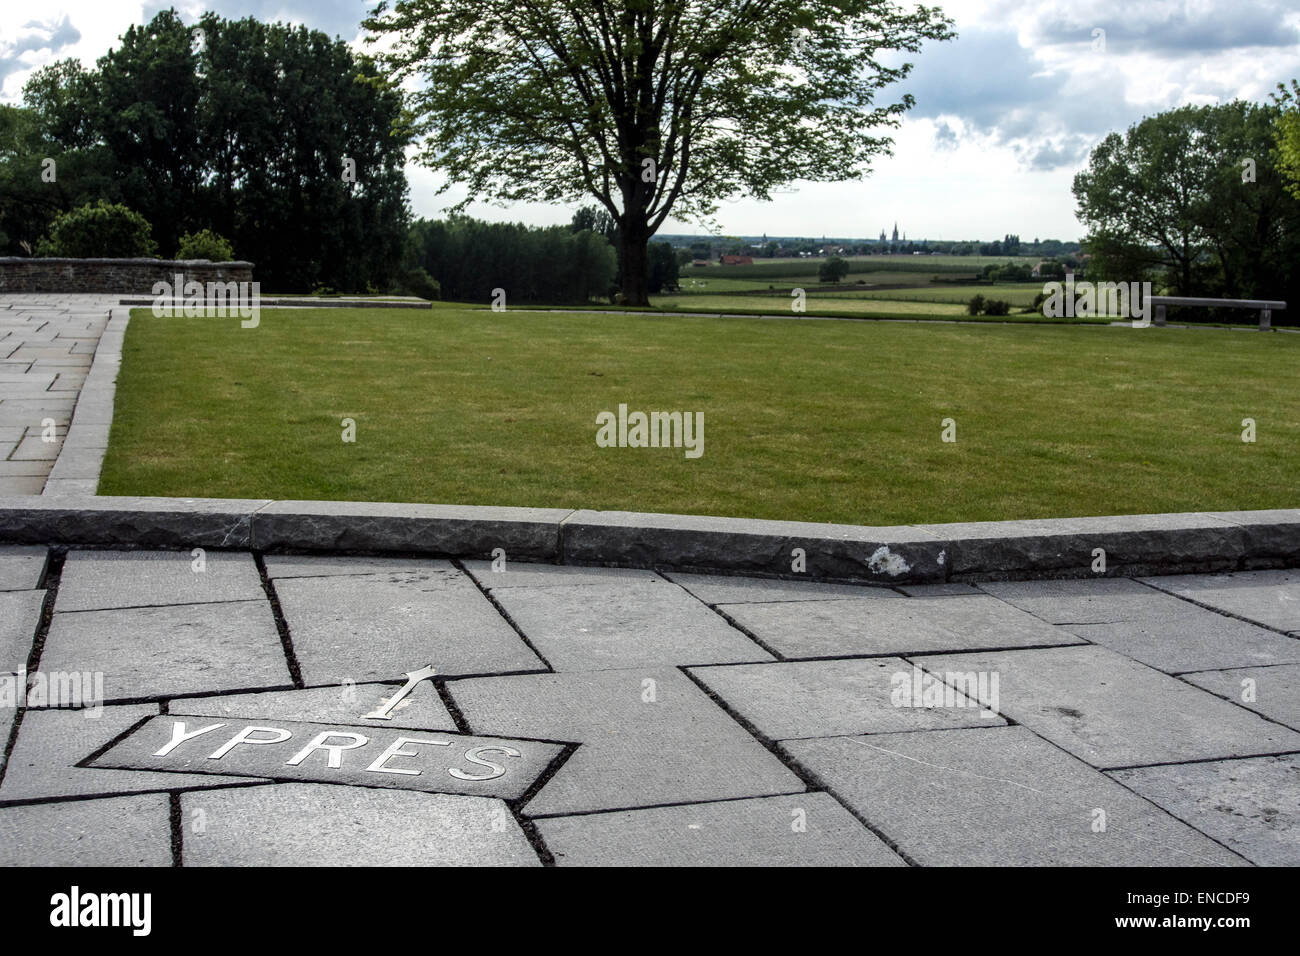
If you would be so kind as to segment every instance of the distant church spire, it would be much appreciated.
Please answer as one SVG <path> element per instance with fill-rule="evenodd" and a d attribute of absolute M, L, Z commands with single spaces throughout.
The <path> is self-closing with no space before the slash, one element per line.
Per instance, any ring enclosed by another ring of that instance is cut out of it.
<path fill-rule="evenodd" d="M 895 222 L 892 235 L 892 241 L 897 242 L 899 239 L 899 234 L 897 222 Z"/>

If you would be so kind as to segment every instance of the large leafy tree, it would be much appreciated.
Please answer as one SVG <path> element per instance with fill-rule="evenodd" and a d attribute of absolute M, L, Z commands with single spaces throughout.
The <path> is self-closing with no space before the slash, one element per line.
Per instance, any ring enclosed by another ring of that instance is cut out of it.
<path fill-rule="evenodd" d="M 469 200 L 573 202 L 592 196 L 617 222 L 623 293 L 633 305 L 648 301 L 648 242 L 668 217 L 703 219 L 713 215 L 720 201 L 741 193 L 767 200 L 774 189 L 797 180 L 846 180 L 860 177 L 871 160 L 892 146 L 879 130 L 897 125 L 913 98 L 878 104 L 880 90 L 905 78 L 911 68 L 895 54 L 917 52 L 925 39 L 950 39 L 952 23 L 936 8 L 905 9 L 884 0 L 397 0 L 383 0 L 363 24 L 391 47 L 384 59 L 398 77 L 424 80 L 411 101 L 424 142 L 421 160 L 447 175 L 447 186 L 466 186 Z"/>
<path fill-rule="evenodd" d="M 1148 117 L 1121 134 L 1111 133 L 1092 152 L 1088 167 L 1075 177 L 1073 189 L 1080 217 L 1090 228 L 1088 243 L 1095 260 L 1089 269 L 1104 278 L 1129 281 L 1152 277 L 1180 295 L 1205 294 L 1228 297 L 1286 298 L 1297 280 L 1296 258 L 1300 250 L 1300 201 L 1287 194 L 1273 148 L 1277 107 L 1238 101 L 1215 106 L 1184 107 Z"/>
<path fill-rule="evenodd" d="M 1287 191 L 1296 199 L 1300 199 L 1300 83 L 1293 79 L 1289 90 L 1284 84 L 1278 84 L 1278 89 L 1272 98 L 1280 110 L 1276 122 L 1275 135 L 1279 168 L 1285 179 Z"/>

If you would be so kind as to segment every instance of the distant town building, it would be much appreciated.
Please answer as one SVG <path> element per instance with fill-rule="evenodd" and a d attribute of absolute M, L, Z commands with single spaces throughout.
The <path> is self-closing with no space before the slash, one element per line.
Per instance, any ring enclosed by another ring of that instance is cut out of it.
<path fill-rule="evenodd" d="M 742 255 L 723 255 L 721 258 L 721 265 L 753 265 L 753 257 Z"/>

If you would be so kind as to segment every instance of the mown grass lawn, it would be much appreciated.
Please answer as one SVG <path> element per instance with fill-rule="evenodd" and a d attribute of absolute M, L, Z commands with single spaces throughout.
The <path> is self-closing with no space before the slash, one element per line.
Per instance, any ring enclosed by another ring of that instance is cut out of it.
<path fill-rule="evenodd" d="M 129 326 L 101 494 L 352 499 L 642 510 L 875 524 L 1296 506 L 1300 451 L 1300 336 L 1212 330 L 883 323 L 474 311 L 448 306 L 431 310 L 265 310 L 259 329 L 241 329 L 237 319 L 165 319 L 137 309 Z M 688 461 L 680 449 L 597 448 L 597 412 L 631 409 L 704 412 L 704 456 Z M 1243 418 L 1257 422 L 1257 443 L 1241 442 Z M 944 418 L 955 419 L 957 443 L 940 441 Z M 343 418 L 356 420 L 356 443 L 341 441 Z"/>

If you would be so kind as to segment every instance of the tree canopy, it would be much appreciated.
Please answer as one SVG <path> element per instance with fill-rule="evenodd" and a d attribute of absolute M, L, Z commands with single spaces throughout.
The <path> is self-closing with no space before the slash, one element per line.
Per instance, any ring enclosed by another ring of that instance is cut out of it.
<path fill-rule="evenodd" d="M 56 214 L 100 198 L 123 204 L 146 217 L 162 255 L 175 255 L 182 235 L 208 228 L 232 241 L 240 256 L 254 261 L 260 279 L 269 289 L 306 290 L 323 283 L 348 291 L 387 286 L 399 266 L 408 220 L 403 152 L 410 141 L 400 94 L 367 57 L 357 57 L 345 42 L 305 28 L 204 15 L 192 29 L 172 10 L 164 10 L 145 25 L 129 27 L 118 45 L 88 70 L 70 59 L 35 72 L 24 90 L 24 108 L 0 111 L 0 233 L 10 250 L 43 234 Z M 40 176 L 43 159 L 54 160 L 54 179 Z"/>
<path fill-rule="evenodd" d="M 1110 133 L 1092 152 L 1088 167 L 1075 177 L 1073 189 L 1080 219 L 1089 226 L 1090 275 L 1121 281 L 1151 280 L 1176 294 L 1247 298 L 1288 298 L 1295 295 L 1300 274 L 1300 201 L 1287 193 L 1275 150 L 1276 106 L 1236 101 L 1216 106 L 1184 107 L 1145 118 L 1122 134 Z"/>
<path fill-rule="evenodd" d="M 873 158 L 888 151 L 892 141 L 880 131 L 895 126 L 914 100 L 906 93 L 893 103 L 877 103 L 878 93 L 908 76 L 910 66 L 895 54 L 917 52 L 925 39 L 948 40 L 952 25 L 937 8 L 905 9 L 885 0 L 489 0 L 383 0 L 362 24 L 390 47 L 381 57 L 398 79 L 417 78 L 423 83 L 411 97 L 416 133 L 424 137 L 420 161 L 445 172 L 448 187 L 463 186 L 469 200 L 571 202 L 593 197 L 617 222 L 623 292 L 633 304 L 647 301 L 647 243 L 668 217 L 705 219 L 725 200 L 741 193 L 767 200 L 775 189 L 798 180 L 858 179 Z"/>

